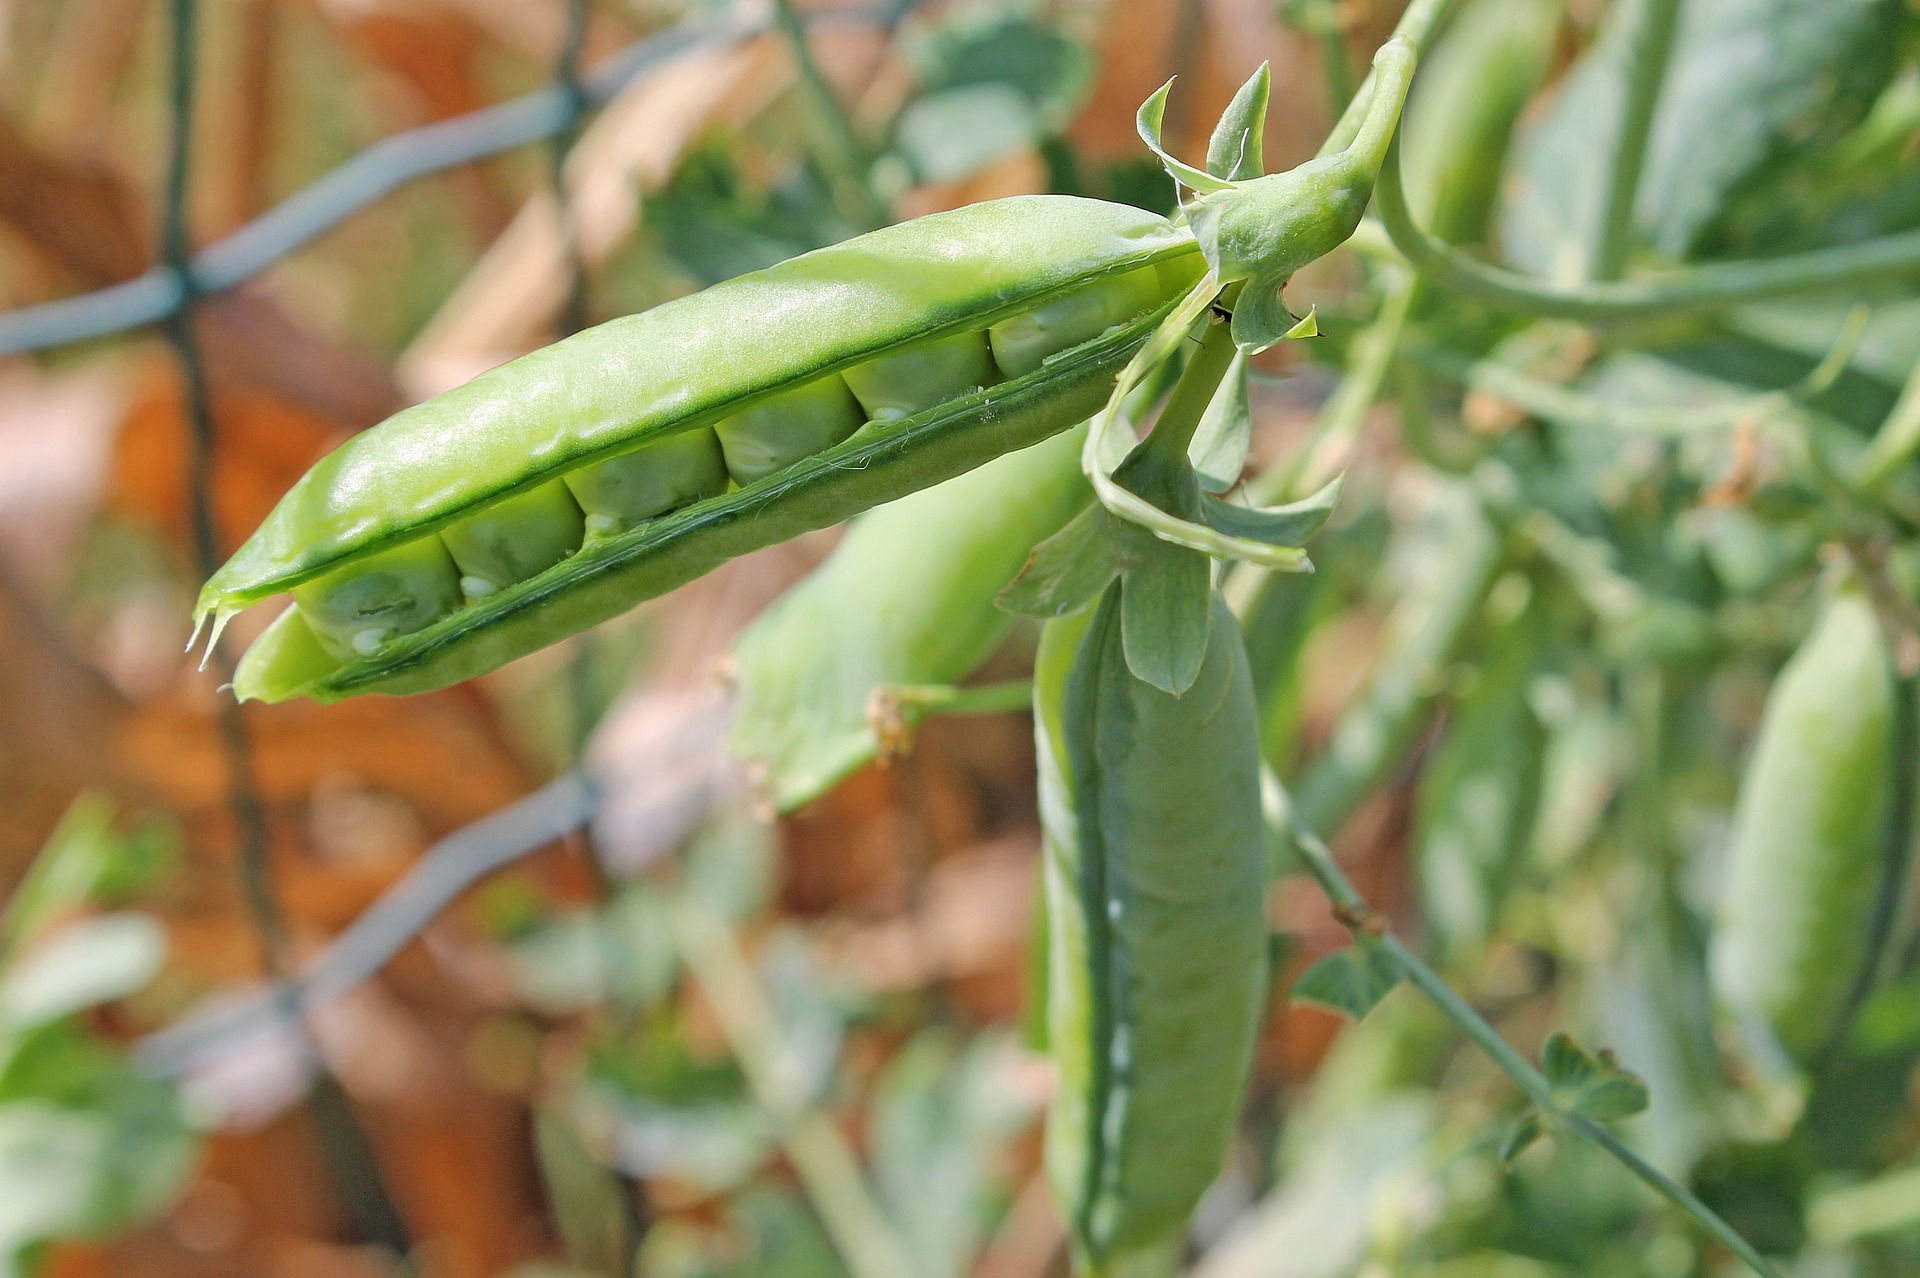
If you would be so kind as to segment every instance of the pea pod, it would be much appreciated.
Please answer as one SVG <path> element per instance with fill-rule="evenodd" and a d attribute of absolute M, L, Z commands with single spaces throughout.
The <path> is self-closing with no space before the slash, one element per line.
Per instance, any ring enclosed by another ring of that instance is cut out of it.
<path fill-rule="evenodd" d="M 783 811 L 812 800 L 880 751 L 881 744 L 872 709 L 873 694 L 886 685 L 952 683 L 971 673 L 999 644 L 1015 618 L 995 606 L 994 595 L 1018 573 L 1035 543 L 1059 530 L 1092 496 L 1080 468 L 1081 429 L 991 461 L 967 474 L 862 515 L 826 562 L 767 609 L 734 645 L 735 712 L 729 741 L 736 754 L 760 771 L 767 798 Z"/>
<path fill-rule="evenodd" d="M 216 619 L 288 590 L 297 599 L 242 658 L 235 694 L 269 700 L 425 691 L 482 673 L 692 579 L 731 557 L 832 523 L 1064 430 L 1097 410 L 1122 366 L 1201 269 L 1190 233 L 1134 208 L 1072 197 L 1034 195 L 969 206 L 857 237 L 552 344 L 388 419 L 316 463 L 202 591 L 196 617 Z"/>
<path fill-rule="evenodd" d="M 1752 758 L 1742 779 L 1711 952 L 1711 976 L 1715 993 L 1756 1043 L 1806 1066 L 1822 1055 L 1862 992 L 1884 935 L 1888 893 L 1896 890 L 1904 857 L 1896 767 L 1901 691 L 1891 668 L 1887 637 L 1868 599 L 1848 588 L 1829 599 L 1815 628 L 1783 669 L 1768 698 Z"/>
<path fill-rule="evenodd" d="M 1130 674 L 1123 649 L 1119 582 L 1093 610 L 1048 624 L 1034 682 L 1049 917 L 1048 1038 L 1059 1070 L 1059 1092 L 1047 1124 L 1046 1163 L 1057 1196 L 1066 1206 L 1082 1266 L 1102 1271 L 1119 1258 L 1176 1244 L 1188 1216 L 1223 1164 L 1247 1079 L 1267 985 L 1263 835 L 1259 806 L 1257 716 L 1245 654 L 1233 616 L 1216 593 L 1211 600 L 1207 650 L 1198 676 L 1182 696 L 1171 695 Z"/>

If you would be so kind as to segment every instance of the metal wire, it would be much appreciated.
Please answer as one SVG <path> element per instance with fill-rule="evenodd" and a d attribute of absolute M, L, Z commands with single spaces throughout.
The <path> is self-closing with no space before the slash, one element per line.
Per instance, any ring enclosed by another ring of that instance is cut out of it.
<path fill-rule="evenodd" d="M 576 122 L 581 108 L 605 103 L 643 75 L 687 50 L 705 45 L 743 42 L 769 30 L 769 20 L 726 15 L 694 21 L 634 42 L 580 78 L 577 89 L 561 83 L 476 111 L 392 135 L 364 150 L 264 214 L 186 260 L 184 272 L 163 264 L 132 280 L 81 295 L 0 312 L 0 357 L 99 338 L 168 319 L 182 309 L 191 293 L 218 293 L 251 278 L 411 181 L 561 134 Z M 812 23 L 892 24 L 902 11 L 898 4 L 828 10 L 810 18 Z"/>

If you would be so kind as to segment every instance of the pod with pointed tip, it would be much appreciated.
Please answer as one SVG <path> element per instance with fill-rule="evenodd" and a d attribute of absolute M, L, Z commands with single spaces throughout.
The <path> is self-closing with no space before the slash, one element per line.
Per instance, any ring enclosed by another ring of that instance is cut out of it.
<path fill-rule="evenodd" d="M 292 590 L 297 600 L 242 657 L 235 694 L 264 700 L 426 691 L 484 672 L 691 580 L 729 558 L 835 522 L 1062 431 L 1098 409 L 1122 366 L 1201 269 L 1192 235 L 1156 215 L 1122 205 L 1064 196 L 1031 196 L 972 205 L 870 233 L 600 326 L 527 355 L 380 423 L 314 465 L 202 591 L 196 617 L 220 622 L 247 605 Z M 402 548 L 409 571 L 358 584 L 383 557 Z M 528 553 L 503 556 L 489 529 L 524 533 Z M 454 548 L 441 576 L 433 575 L 427 543 Z M 318 591 L 340 602 L 328 610 L 307 608 Z M 716 492 L 715 447 L 730 488 Z"/>
<path fill-rule="evenodd" d="M 1212 596 L 1206 650 L 1198 675 L 1183 695 L 1173 696 L 1131 674 L 1123 650 L 1120 598 L 1125 583 L 1114 583 L 1094 609 L 1047 624 L 1035 670 L 1035 709 L 1048 914 L 1048 1038 L 1060 1079 L 1046 1134 L 1046 1167 L 1085 1266 L 1101 1273 L 1117 1258 L 1176 1246 L 1195 1204 L 1223 1167 L 1249 1074 L 1268 983 L 1264 837 L 1260 808 L 1258 718 L 1245 652 L 1235 618 L 1217 593 Z"/>
<path fill-rule="evenodd" d="M 1863 590 L 1846 587 L 1827 600 L 1819 620 L 1773 684 L 1739 793 L 1710 954 L 1711 983 L 1718 999 L 1762 1052 L 1806 1067 L 1830 1047 L 1869 982 L 1892 905 L 1887 894 L 1900 892 L 1907 850 L 1900 805 L 1912 803 L 1898 776 L 1903 709 L 1884 626 Z"/>

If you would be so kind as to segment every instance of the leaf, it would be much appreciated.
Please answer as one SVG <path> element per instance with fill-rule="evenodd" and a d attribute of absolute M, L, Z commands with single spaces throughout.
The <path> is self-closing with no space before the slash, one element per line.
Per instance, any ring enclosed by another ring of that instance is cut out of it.
<path fill-rule="evenodd" d="M 35 1035 L 22 1057 L 9 1062 L 5 1102 L 0 1104 L 0 1259 L 42 1240 L 115 1233 L 148 1219 L 171 1203 L 190 1171 L 197 1142 L 168 1086 L 137 1073 L 123 1058 L 95 1043 L 58 1028 Z"/>
<path fill-rule="evenodd" d="M 961 1278 L 978 1252 L 1000 1188 L 999 1171 L 1031 1113 L 1031 1100 L 1006 1085 L 1018 1067 L 1018 1055 L 1004 1034 L 984 1034 L 963 1045 L 947 1032 L 935 1028 L 916 1035 L 887 1064 L 876 1085 L 868 1136 L 875 1186 L 916 1265 L 915 1278 Z"/>
<path fill-rule="evenodd" d="M 1215 192 L 1230 189 L 1232 184 L 1176 159 L 1163 146 L 1161 140 L 1162 126 L 1167 96 L 1174 81 L 1170 79 L 1143 102 L 1136 115 L 1136 127 L 1141 138 L 1176 181 L 1198 192 Z"/>
<path fill-rule="evenodd" d="M 1333 510 L 1343 485 L 1344 476 L 1338 476 L 1310 496 L 1286 505 L 1260 508 L 1244 506 L 1209 495 L 1202 497 L 1203 522 L 1221 533 L 1278 546 L 1301 546 L 1323 527 Z"/>
<path fill-rule="evenodd" d="M 0 979 L 0 1022 L 15 1027 L 41 1024 L 125 996 L 144 986 L 158 970 L 166 948 L 164 932 L 158 921 L 144 914 L 114 913 L 82 920 L 65 927 L 18 959 Z"/>
<path fill-rule="evenodd" d="M 1242 353 L 1257 354 L 1284 340 L 1317 334 L 1317 319 L 1312 311 L 1304 318 L 1294 316 L 1285 305 L 1283 292 L 1288 276 L 1267 276 L 1247 280 L 1233 310 L 1231 330 L 1233 340 Z"/>
<path fill-rule="evenodd" d="M 1225 378 L 1204 412 L 1189 450 L 1189 459 L 1199 475 L 1202 490 L 1211 493 L 1224 492 L 1238 482 L 1245 466 L 1252 430 L 1245 352 L 1236 352 Z"/>
<path fill-rule="evenodd" d="M 1261 176 L 1264 170 L 1264 125 L 1269 106 L 1271 87 L 1270 65 L 1264 61 L 1236 93 L 1217 123 L 1209 142 L 1207 170 L 1217 177 L 1238 181 Z"/>
<path fill-rule="evenodd" d="M 1357 1020 L 1365 1017 L 1401 980 L 1400 970 L 1388 953 L 1376 941 L 1360 936 L 1354 946 L 1328 954 L 1303 972 L 1293 983 L 1290 998 L 1316 1004 Z"/>
<path fill-rule="evenodd" d="M 1737 190 L 1761 183 L 1790 157 L 1829 143 L 1839 129 L 1859 118 L 1894 66 L 1899 0 L 1817 3 L 1800 0 L 1692 0 L 1683 6 L 1662 86 L 1635 206 L 1635 226 L 1668 257 L 1688 257 L 1701 245 Z M 1620 119 L 1632 18 L 1639 5 L 1611 5 L 1608 26 L 1567 75 L 1558 95 L 1519 143 L 1500 225 L 1502 247 L 1513 264 L 1561 280 L 1582 270 L 1600 231 L 1605 177 Z"/>
<path fill-rule="evenodd" d="M 1096 598 L 1121 568 L 1110 529 L 1110 515 L 1097 503 L 1084 510 L 1059 531 L 1034 547 L 1023 569 L 995 596 L 995 604 L 1007 611 L 1044 620 L 1072 614 Z"/>
<path fill-rule="evenodd" d="M 1016 91 L 1028 102 L 1042 131 L 1056 132 L 1080 110 L 1093 79 L 1093 59 L 1088 49 L 1055 26 L 1017 15 L 984 20 L 964 15 L 933 34 L 915 52 L 916 80 L 927 95 L 964 87 L 997 85 Z"/>
<path fill-rule="evenodd" d="M 1537 1112 L 1530 1111 L 1519 1120 L 1502 1143 L 1499 1154 L 1502 1163 L 1509 1167 L 1545 1134 L 1545 1126 Z"/>
<path fill-rule="evenodd" d="M 64 914 L 92 900 L 103 898 L 122 899 L 140 890 L 169 861 L 175 845 L 171 829 L 149 822 L 122 836 L 113 829 L 114 804 L 106 795 L 91 791 L 76 798 L 46 842 L 0 914 L 0 959 Z"/>
<path fill-rule="evenodd" d="M 1212 561 L 1203 553 L 1168 543 L 1141 532 L 1129 552 L 1121 598 L 1122 643 L 1127 665 L 1135 677 L 1177 697 L 1194 684 L 1205 658 L 1211 614 Z"/>
<path fill-rule="evenodd" d="M 1031 148 L 1044 134 L 1030 101 L 1015 88 L 1002 84 L 970 84 L 924 96 L 907 105 L 896 122 L 895 145 L 921 179 L 932 182 L 953 182 L 975 175 L 1007 157 Z"/>
<path fill-rule="evenodd" d="M 1564 1032 L 1556 1031 L 1547 1038 L 1543 1053 L 1543 1069 L 1563 1109 L 1602 1122 L 1616 1121 L 1643 1112 L 1648 1106 L 1648 1091 L 1642 1079 L 1622 1067 L 1610 1051 L 1588 1052 Z"/>

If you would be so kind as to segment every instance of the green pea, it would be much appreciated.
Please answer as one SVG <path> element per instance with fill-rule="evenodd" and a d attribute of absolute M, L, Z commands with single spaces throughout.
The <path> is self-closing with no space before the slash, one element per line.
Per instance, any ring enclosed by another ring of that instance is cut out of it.
<path fill-rule="evenodd" d="M 295 601 L 317 638 L 332 655 L 343 660 L 374 655 L 396 637 L 417 631 L 456 610 L 461 602 L 457 568 L 438 538 L 423 538 L 379 551 L 340 569 L 299 584 L 293 590 Z"/>
<path fill-rule="evenodd" d="M 866 420 L 841 376 L 831 375 L 799 387 L 719 421 L 714 427 L 730 476 L 743 487 L 782 470 L 847 438 Z"/>
<path fill-rule="evenodd" d="M 843 377 L 870 419 L 883 420 L 907 417 L 999 380 L 985 331 L 974 331 L 933 339 L 846 369 Z"/>
<path fill-rule="evenodd" d="M 221 623 L 240 608 L 318 579 L 372 568 L 375 556 L 404 541 L 449 538 L 473 563 L 474 600 L 316 675 L 307 646 L 289 639 L 303 624 L 326 636 L 328 617 L 275 624 L 241 662 L 236 695 L 274 699 L 420 691 L 469 677 L 605 619 L 711 569 L 725 559 L 843 519 L 1065 430 L 1101 406 L 1116 374 L 1201 269 L 1192 234 L 1140 209 L 1069 197 L 1020 197 L 941 213 L 857 237 L 584 332 L 517 359 L 360 433 L 313 467 L 203 589 L 196 615 Z M 1125 277 L 1155 285 L 1107 308 L 1117 317 L 1085 328 L 1087 340 L 1048 330 L 1066 349 L 1008 381 L 982 358 L 982 332 L 1088 285 L 1109 292 Z M 558 480 L 587 514 L 569 547 L 557 518 L 514 515 L 507 496 L 537 492 Z M 528 546 L 494 545 L 483 564 L 463 534 L 494 522 L 524 532 Z M 848 375 L 874 394 L 874 421 L 846 385 Z"/>
<path fill-rule="evenodd" d="M 585 515 L 585 534 L 589 539 L 611 535 L 643 521 L 726 491 L 729 479 L 719 441 L 709 428 L 686 431 L 613 457 L 566 472 L 562 478 Z"/>
<path fill-rule="evenodd" d="M 1149 266 L 1088 285 L 992 325 L 987 332 L 995 362 L 1007 376 L 1020 376 L 1038 369 L 1045 360 L 1153 307 L 1163 288 L 1162 277 Z"/>
<path fill-rule="evenodd" d="M 1048 1121 L 1045 1152 L 1049 1178 L 1066 1210 L 1082 1264 L 1102 1272 L 1118 1257 L 1160 1249 L 1177 1240 L 1194 1206 L 1222 1168 L 1248 1078 L 1267 988 L 1264 839 L 1259 802 L 1258 718 L 1245 653 L 1233 616 L 1217 593 L 1212 598 L 1206 651 L 1198 676 L 1185 693 L 1174 697 L 1131 675 L 1124 656 L 1120 601 L 1124 583 L 1115 583 L 1092 612 L 1048 624 L 1036 668 L 1035 708 L 1049 915 L 1048 1038 L 1059 1073 L 1059 1091 Z"/>
<path fill-rule="evenodd" d="M 1884 894 L 1899 891 L 1905 849 L 1894 813 L 1900 784 L 1895 774 L 1898 687 L 1892 670 L 1887 636 L 1869 600 L 1858 589 L 1845 589 L 1828 600 L 1819 621 L 1774 683 L 1740 789 L 1710 956 L 1713 990 L 1755 1045 L 1805 1066 L 1818 1059 L 1857 1003 L 1884 934 Z"/>
<path fill-rule="evenodd" d="M 460 572 L 460 591 L 469 599 L 483 598 L 510 584 L 530 578 L 573 553 L 583 542 L 583 515 L 564 484 L 556 480 L 498 503 L 444 528 L 440 535 Z"/>

